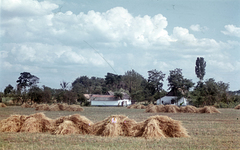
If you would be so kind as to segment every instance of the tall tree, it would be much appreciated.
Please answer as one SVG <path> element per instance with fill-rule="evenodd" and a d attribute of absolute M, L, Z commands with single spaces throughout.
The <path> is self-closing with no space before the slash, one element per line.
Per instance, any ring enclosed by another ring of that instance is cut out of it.
<path fill-rule="evenodd" d="M 111 73 L 107 73 L 107 75 L 105 77 L 105 82 L 108 87 L 112 89 L 110 90 L 117 90 L 117 88 L 119 88 L 120 83 L 122 76 L 120 75 L 115 74 Z"/>
<path fill-rule="evenodd" d="M 203 57 L 197 57 L 195 69 L 195 72 L 197 76 L 200 80 L 201 82 L 203 79 L 205 74 L 206 62 L 205 62 Z"/>
<path fill-rule="evenodd" d="M 20 73 L 20 75 L 17 81 L 15 82 L 19 83 L 17 85 L 19 90 L 23 89 L 22 88 L 26 89 L 26 87 L 29 87 L 37 85 L 38 82 L 39 84 L 39 78 L 36 76 L 35 76 L 28 72 L 22 72 L 24 73 Z"/>
<path fill-rule="evenodd" d="M 13 87 L 10 83 L 4 90 L 4 95 L 6 95 L 12 92 L 13 91 Z"/>
<path fill-rule="evenodd" d="M 132 70 L 125 72 L 125 73 L 122 77 L 122 81 L 123 81 L 125 85 L 124 88 L 125 90 L 129 91 L 130 95 L 133 101 L 134 100 L 141 101 L 145 99 L 145 92 L 144 94 L 145 90 L 144 89 L 147 83 L 146 79 L 144 79 L 144 77 L 140 74 L 134 70 L 132 68 Z"/>
<path fill-rule="evenodd" d="M 153 70 L 148 71 L 148 75 L 149 75 L 148 79 L 148 83 L 152 84 L 154 86 L 155 90 L 155 91 L 159 92 L 162 88 L 163 84 L 163 79 L 165 78 L 165 74 L 162 73 L 162 71 L 158 71 L 155 69 Z"/>
<path fill-rule="evenodd" d="M 178 68 L 174 69 L 176 70 L 170 70 L 170 76 L 169 74 L 168 79 L 169 85 L 168 83 L 169 89 L 173 90 L 173 91 L 176 95 L 180 87 L 181 90 L 189 91 L 188 90 L 195 85 L 194 84 L 192 81 L 192 80 L 184 78 L 182 74 L 182 69 Z"/>

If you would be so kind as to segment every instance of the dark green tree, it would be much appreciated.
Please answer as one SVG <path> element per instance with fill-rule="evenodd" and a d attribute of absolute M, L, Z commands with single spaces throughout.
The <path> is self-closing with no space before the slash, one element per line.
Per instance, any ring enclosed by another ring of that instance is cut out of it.
<path fill-rule="evenodd" d="M 13 87 L 10 83 L 4 90 L 4 94 L 5 96 L 10 93 L 12 93 L 14 88 Z"/>
<path fill-rule="evenodd" d="M 148 83 L 152 84 L 155 89 L 156 92 L 160 92 L 160 90 L 162 90 L 163 83 L 165 76 L 166 75 L 161 72 L 163 71 L 158 71 L 156 69 L 148 71 L 148 76 L 149 74 L 148 79 Z"/>
<path fill-rule="evenodd" d="M 124 87 L 123 88 L 127 91 L 129 91 L 130 95 L 130 97 L 133 99 L 131 100 L 142 101 L 145 99 L 146 95 L 146 94 L 150 94 L 145 90 L 145 88 L 147 84 L 147 80 L 140 74 L 134 70 L 132 70 L 125 72 L 125 73 L 122 77 L 122 82 L 124 83 Z"/>
<path fill-rule="evenodd" d="M 195 73 L 200 80 L 201 82 L 203 79 L 205 74 L 206 62 L 205 62 L 203 57 L 197 57 L 195 69 Z"/>
<path fill-rule="evenodd" d="M 28 98 L 32 100 L 31 101 L 35 102 L 36 103 L 40 103 L 44 101 L 42 101 L 43 93 L 42 89 L 40 89 L 40 88 L 36 86 L 33 86 L 29 89 L 28 94 Z"/>
<path fill-rule="evenodd" d="M 38 82 L 39 84 L 39 78 L 33 75 L 28 72 L 22 72 L 24 73 L 20 73 L 20 75 L 17 81 L 16 80 L 18 88 L 21 92 L 22 88 L 26 89 L 26 87 L 29 87 L 37 85 Z"/>
<path fill-rule="evenodd" d="M 111 89 L 109 90 L 117 90 L 121 88 L 120 85 L 120 83 L 122 79 L 121 80 L 122 76 L 120 75 L 119 75 L 111 73 L 107 73 L 107 75 L 105 77 L 105 81 L 106 85 Z"/>
<path fill-rule="evenodd" d="M 170 84 L 168 84 L 170 91 L 171 89 L 173 93 L 174 91 L 174 95 L 178 95 L 181 94 L 182 92 L 182 94 L 187 92 L 191 89 L 190 88 L 194 86 L 194 82 L 193 84 L 192 80 L 184 78 L 184 76 L 182 74 L 182 69 L 177 68 L 174 70 L 170 70 L 170 73 L 168 77 L 168 83 Z M 179 94 L 179 90 L 181 90 L 181 91 Z"/>

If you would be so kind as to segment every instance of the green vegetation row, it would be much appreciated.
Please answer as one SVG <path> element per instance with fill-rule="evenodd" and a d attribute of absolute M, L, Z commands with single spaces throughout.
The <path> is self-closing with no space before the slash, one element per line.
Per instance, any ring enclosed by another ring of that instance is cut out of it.
<path fill-rule="evenodd" d="M 146 101 L 150 103 L 154 103 L 158 99 L 166 95 L 168 93 L 162 87 L 166 74 L 158 70 L 154 69 L 149 71 L 147 79 L 134 70 L 130 70 L 121 75 L 110 73 L 106 73 L 105 78 L 81 76 L 76 79 L 71 83 L 68 83 L 64 81 L 60 82 L 61 88 L 55 89 L 45 86 L 39 87 L 38 84 L 40 79 L 36 76 L 28 72 L 22 72 L 16 82 L 16 88 L 9 84 L 4 90 L 4 93 L 0 93 L 0 101 L 6 102 L 10 99 L 15 103 L 19 103 L 21 104 L 28 101 L 36 103 L 53 103 L 57 102 L 62 103 L 74 104 L 78 103 L 82 105 L 89 105 L 89 103 L 83 94 L 107 94 L 109 90 L 113 91 L 115 96 L 121 98 L 122 96 L 121 91 L 129 94 L 132 100 L 137 102 Z M 206 64 L 205 59 L 201 57 L 196 59 L 195 73 L 199 80 L 196 84 L 190 79 L 185 78 L 182 73 L 182 69 L 178 68 L 169 71 L 169 74 L 167 78 L 168 84 L 168 88 L 172 93 L 180 98 L 185 97 L 190 100 L 190 104 L 198 107 L 208 105 L 214 105 L 217 107 L 234 107 L 240 103 L 240 97 L 238 93 L 228 91 L 230 85 L 221 81 L 216 82 L 214 78 L 204 80 Z"/>

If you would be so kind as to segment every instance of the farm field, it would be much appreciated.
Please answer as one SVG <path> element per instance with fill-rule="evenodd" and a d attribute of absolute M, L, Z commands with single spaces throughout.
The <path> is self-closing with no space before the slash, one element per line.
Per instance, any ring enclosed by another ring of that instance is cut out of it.
<path fill-rule="evenodd" d="M 124 107 L 85 107 L 83 112 L 53 111 L 37 111 L 33 108 L 22 108 L 19 106 L 10 106 L 5 108 L 0 108 L 0 120 L 8 118 L 11 114 L 28 115 L 40 112 L 44 112 L 47 117 L 54 119 L 62 116 L 66 116 L 74 114 L 79 114 L 86 117 L 95 123 L 95 122 L 100 121 L 112 115 L 125 115 L 139 122 L 147 119 L 149 116 L 160 115 L 168 116 L 175 120 L 179 120 L 189 133 L 190 137 L 188 138 L 177 138 L 147 139 L 136 137 L 105 137 L 89 135 L 52 135 L 48 133 L 0 133 L 0 149 L 35 149 L 70 149 L 68 150 L 77 149 L 175 149 L 240 149 L 240 110 L 232 109 L 218 109 L 222 114 L 214 114 L 168 113 L 145 113 L 143 109 L 128 109 Z"/>

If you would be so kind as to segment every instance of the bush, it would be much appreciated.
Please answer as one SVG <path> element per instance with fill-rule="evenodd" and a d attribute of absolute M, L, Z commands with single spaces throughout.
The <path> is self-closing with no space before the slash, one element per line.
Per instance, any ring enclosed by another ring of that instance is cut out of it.
<path fill-rule="evenodd" d="M 238 102 L 230 102 L 229 104 L 222 102 L 217 103 L 217 102 L 213 105 L 217 108 L 233 108 L 239 104 Z"/>

